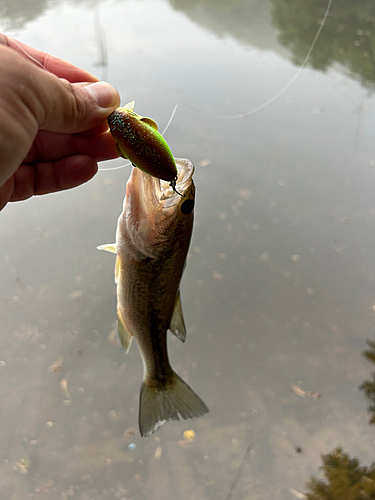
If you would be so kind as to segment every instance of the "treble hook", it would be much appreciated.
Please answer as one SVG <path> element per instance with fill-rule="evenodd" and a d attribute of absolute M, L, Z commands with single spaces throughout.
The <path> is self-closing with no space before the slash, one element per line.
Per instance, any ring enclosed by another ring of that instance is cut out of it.
<path fill-rule="evenodd" d="M 184 197 L 185 197 L 185 195 L 180 193 L 176 190 L 177 176 L 171 181 L 170 182 L 170 187 L 172 187 L 173 191 L 179 195 L 179 196 Z"/>

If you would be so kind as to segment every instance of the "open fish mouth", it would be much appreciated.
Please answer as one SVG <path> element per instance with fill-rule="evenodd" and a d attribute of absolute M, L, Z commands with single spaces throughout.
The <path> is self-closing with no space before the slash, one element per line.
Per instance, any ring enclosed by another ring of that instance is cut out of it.
<path fill-rule="evenodd" d="M 165 229 L 167 222 L 173 220 L 181 214 L 187 214 L 191 213 L 194 207 L 194 201 L 195 189 L 192 177 L 194 172 L 194 165 L 189 159 L 175 159 L 177 170 L 177 175 L 175 191 L 168 181 L 161 180 L 152 176 L 134 166 L 131 175 L 127 183 L 126 190 L 126 197 L 124 201 L 124 206 L 128 228 L 131 233 L 138 231 L 138 238 L 150 238 L 151 232 L 155 230 L 157 234 L 161 234 Z"/>
<path fill-rule="evenodd" d="M 190 160 L 184 159 L 175 159 L 177 168 L 177 178 L 174 190 L 169 182 L 153 177 L 134 167 L 132 172 L 133 182 L 137 184 L 139 199 L 145 212 L 152 208 L 170 208 L 181 202 L 192 183 L 192 178 L 194 171 L 194 165 Z"/>
<path fill-rule="evenodd" d="M 175 185 L 173 188 L 172 184 L 160 179 L 159 181 L 161 193 L 160 200 L 167 200 L 175 196 L 176 194 L 183 197 L 185 192 L 190 185 L 192 176 L 194 172 L 194 166 L 190 161 L 186 160 L 179 159 L 175 159 L 177 168 L 177 176 Z"/>

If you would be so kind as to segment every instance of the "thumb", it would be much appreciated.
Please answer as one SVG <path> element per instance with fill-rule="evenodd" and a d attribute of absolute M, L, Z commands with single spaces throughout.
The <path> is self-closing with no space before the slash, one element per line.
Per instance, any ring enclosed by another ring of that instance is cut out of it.
<path fill-rule="evenodd" d="M 39 109 L 36 115 L 39 127 L 39 129 L 53 132 L 66 133 L 76 133 L 85 131 L 93 128 L 101 124 L 109 115 L 114 109 L 120 105 L 120 98 L 116 89 L 106 82 L 74 83 L 72 84 L 66 80 L 58 78 L 48 73 L 47 74 L 46 82 L 41 81 L 39 84 L 48 83 L 48 87 L 38 88 L 36 93 Z"/>

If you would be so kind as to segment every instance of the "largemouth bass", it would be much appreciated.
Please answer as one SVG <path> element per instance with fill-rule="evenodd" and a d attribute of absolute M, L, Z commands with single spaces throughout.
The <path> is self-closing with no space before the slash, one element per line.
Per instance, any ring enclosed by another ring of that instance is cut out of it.
<path fill-rule="evenodd" d="M 119 338 L 124 348 L 128 352 L 133 336 L 137 341 L 144 363 L 144 376 L 140 394 L 139 425 L 141 435 L 146 436 L 151 434 L 167 421 L 198 417 L 208 412 L 207 406 L 189 386 L 175 373 L 170 364 L 167 349 L 167 329 L 173 332 L 180 340 L 185 341 L 186 330 L 182 312 L 179 288 L 192 233 L 195 196 L 195 187 L 192 178 L 194 168 L 192 163 L 185 159 L 176 159 L 178 174 L 176 184 L 179 194 L 165 182 L 153 177 L 134 167 L 127 183 L 123 211 L 118 220 L 116 243 L 112 245 L 104 245 L 98 248 L 117 253 L 115 270 L 118 304 L 117 309 Z"/>

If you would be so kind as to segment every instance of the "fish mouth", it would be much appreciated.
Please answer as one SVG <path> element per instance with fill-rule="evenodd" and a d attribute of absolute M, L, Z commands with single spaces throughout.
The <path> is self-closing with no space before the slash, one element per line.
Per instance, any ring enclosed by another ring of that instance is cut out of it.
<path fill-rule="evenodd" d="M 194 171 L 194 166 L 190 160 L 184 159 L 175 159 L 177 170 L 177 175 L 174 183 L 165 181 L 161 179 L 159 180 L 160 192 L 159 202 L 164 202 L 164 208 L 167 208 L 181 202 L 181 198 L 185 198 L 186 194 L 192 183 L 192 178 Z"/>
<path fill-rule="evenodd" d="M 169 182 L 151 176 L 135 167 L 133 167 L 131 178 L 130 178 L 133 189 L 138 195 L 138 209 L 146 215 L 156 209 L 161 210 L 171 208 L 177 205 L 183 201 L 192 184 L 192 178 L 194 171 L 194 164 L 189 160 L 176 158 L 177 176 L 175 190 Z"/>

